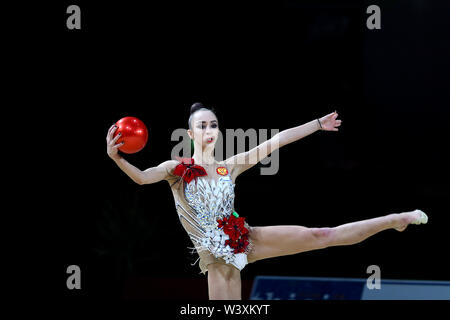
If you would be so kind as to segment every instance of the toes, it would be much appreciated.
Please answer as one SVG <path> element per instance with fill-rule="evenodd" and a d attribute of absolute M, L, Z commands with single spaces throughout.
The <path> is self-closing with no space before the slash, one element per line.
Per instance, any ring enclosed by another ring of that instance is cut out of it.
<path fill-rule="evenodd" d="M 416 209 L 415 212 L 417 216 L 416 220 L 413 222 L 411 223 L 416 224 L 426 224 L 428 221 L 428 217 L 423 211 Z"/>

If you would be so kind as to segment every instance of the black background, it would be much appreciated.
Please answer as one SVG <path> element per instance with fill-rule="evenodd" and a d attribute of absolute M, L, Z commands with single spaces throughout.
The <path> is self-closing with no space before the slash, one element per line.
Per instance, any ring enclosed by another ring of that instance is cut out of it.
<path fill-rule="evenodd" d="M 44 290 L 53 298 L 155 298 L 156 287 L 160 298 L 207 298 L 207 283 L 186 247 L 191 244 L 177 217 L 171 192 L 166 182 L 142 186 L 134 183 L 107 157 L 105 139 L 108 128 L 123 116 L 135 116 L 144 121 L 149 129 L 149 142 L 142 152 L 124 157 L 132 164 L 143 170 L 170 159 L 172 130 L 186 128 L 191 104 L 197 101 L 216 109 L 222 133 L 227 129 L 285 129 L 300 125 L 337 110 L 343 122 L 338 132 L 317 132 L 280 149 L 280 168 L 275 176 L 260 175 L 260 163 L 237 178 L 235 209 L 254 226 L 291 224 L 312 227 L 330 226 L 420 208 L 427 213 L 430 220 L 426 226 L 410 226 L 405 232 L 385 231 L 357 245 L 332 248 L 260 261 L 246 266 L 241 273 L 246 295 L 256 275 L 270 275 L 365 278 L 368 265 L 379 265 L 383 279 L 448 280 L 448 202 L 450 195 L 448 170 L 449 88 L 449 5 L 445 1 L 412 1 L 288 1 L 275 3 L 231 2 L 175 4 L 143 4 L 135 2 L 77 1 L 82 13 L 82 30 L 67 30 L 66 23 L 68 2 L 35 7 L 46 14 L 27 21 L 34 27 L 25 30 L 27 36 L 14 38 L 14 42 L 25 46 L 19 53 L 20 67 L 10 83 L 18 85 L 14 108 L 29 120 L 35 137 L 24 160 L 23 168 L 38 175 L 24 184 L 19 197 L 22 205 L 34 204 L 18 238 L 26 239 L 18 254 L 25 260 L 21 267 L 30 268 L 37 261 L 42 270 L 37 289 Z M 82 269 L 82 291 L 69 291 L 66 287 L 66 268 L 74 263 Z M 382 30 L 368 30 L 366 7 L 371 4 L 379 5 L 382 12 Z M 176 279 L 181 286 L 161 286 L 157 279 Z M 32 13 L 22 11 L 24 18 Z"/>

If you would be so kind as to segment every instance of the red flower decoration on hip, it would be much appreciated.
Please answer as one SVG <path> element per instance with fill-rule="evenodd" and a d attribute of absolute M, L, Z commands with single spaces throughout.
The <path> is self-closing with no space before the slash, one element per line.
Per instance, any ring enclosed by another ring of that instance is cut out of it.
<path fill-rule="evenodd" d="M 185 182 L 189 183 L 194 179 L 199 176 L 206 176 L 207 174 L 204 168 L 201 166 L 194 164 L 194 159 L 192 158 L 182 158 L 176 157 L 178 161 L 182 162 L 176 166 L 173 172 L 173 174 L 181 177 Z"/>
<path fill-rule="evenodd" d="M 249 243 L 248 238 L 248 229 L 244 225 L 245 217 L 240 217 L 236 218 L 233 214 L 228 217 L 223 218 L 225 219 L 218 219 L 218 227 L 223 229 L 224 233 L 228 235 L 229 239 L 225 241 L 225 244 L 229 246 L 234 249 L 234 253 L 240 253 L 244 252 Z"/>

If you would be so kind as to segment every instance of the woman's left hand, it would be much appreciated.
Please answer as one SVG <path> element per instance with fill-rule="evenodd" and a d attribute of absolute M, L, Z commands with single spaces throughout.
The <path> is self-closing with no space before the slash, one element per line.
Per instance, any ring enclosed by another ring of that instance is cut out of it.
<path fill-rule="evenodd" d="M 329 114 L 319 119 L 322 127 L 322 130 L 329 131 L 338 131 L 337 127 L 341 126 L 342 120 L 337 120 L 338 115 L 336 111 L 334 112 Z"/>

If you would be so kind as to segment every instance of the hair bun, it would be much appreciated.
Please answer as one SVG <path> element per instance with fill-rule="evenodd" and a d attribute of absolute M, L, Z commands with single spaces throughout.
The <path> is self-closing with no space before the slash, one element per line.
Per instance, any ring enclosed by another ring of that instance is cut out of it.
<path fill-rule="evenodd" d="M 198 102 L 195 103 L 191 106 L 190 113 L 191 114 L 198 110 L 202 108 L 206 108 L 202 103 Z"/>

